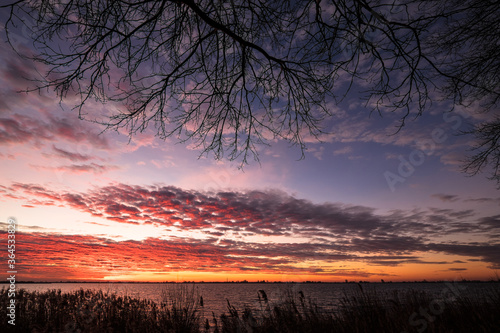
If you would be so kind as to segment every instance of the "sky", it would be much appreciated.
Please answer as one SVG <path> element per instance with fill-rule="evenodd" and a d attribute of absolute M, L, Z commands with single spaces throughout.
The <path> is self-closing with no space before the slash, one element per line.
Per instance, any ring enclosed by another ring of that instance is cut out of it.
<path fill-rule="evenodd" d="M 401 113 L 371 114 L 355 93 L 339 104 L 328 103 L 333 116 L 323 124 L 326 131 L 319 142 L 308 140 L 304 159 L 299 149 L 279 140 L 259 148 L 259 162 L 252 161 L 241 168 L 239 163 L 204 155 L 191 143 L 178 143 L 174 138 L 158 139 L 151 128 L 130 138 L 123 131 L 104 131 L 103 125 L 80 119 L 73 108 L 77 101 L 71 95 L 61 101 L 52 91 L 23 93 L 46 68 L 22 58 L 5 45 L 0 50 L 0 217 L 3 232 L 2 244 L 7 244 L 7 221 L 11 216 L 17 220 L 16 261 L 19 280 L 46 281 L 258 281 L 412 281 L 416 280 L 497 279 L 500 266 L 500 196 L 495 184 L 484 173 L 470 178 L 460 171 L 461 164 L 472 144 L 472 138 L 458 134 L 486 116 L 475 112 L 474 106 L 449 112 L 451 105 L 445 101 L 436 101 L 430 110 L 417 119 L 412 119 L 396 134 Z M 88 115 L 102 115 L 119 106 L 89 101 L 84 110 Z M 28 39 L 20 32 L 16 41 L 30 52 Z M 2 266 L 7 264 L 7 249 L 3 245 Z"/>

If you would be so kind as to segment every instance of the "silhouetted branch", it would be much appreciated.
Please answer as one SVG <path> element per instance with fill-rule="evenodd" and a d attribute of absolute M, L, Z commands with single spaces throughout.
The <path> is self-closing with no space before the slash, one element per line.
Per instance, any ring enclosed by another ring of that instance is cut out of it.
<path fill-rule="evenodd" d="M 5 26 L 8 35 L 29 17 L 36 23 L 28 25 L 36 54 L 33 59 L 46 65 L 47 73 L 33 90 L 53 88 L 62 99 L 69 94 L 79 94 L 79 115 L 85 118 L 84 105 L 90 99 L 117 102 L 125 106 L 101 122 L 111 129 L 126 128 L 131 136 L 153 123 L 160 138 L 176 135 L 181 142 L 190 140 L 205 153 L 213 153 L 216 158 L 241 159 L 244 164 L 251 157 L 258 159 L 257 146 L 277 138 L 287 140 L 305 150 L 305 137 L 320 137 L 323 121 L 331 115 L 326 102 L 342 100 L 353 88 L 364 87 L 363 96 L 375 112 L 403 110 L 400 129 L 410 115 L 417 117 L 429 108 L 436 92 L 458 103 L 482 102 L 483 111 L 496 110 L 499 100 L 499 10 L 494 1 L 426 1 L 406 0 L 385 2 L 364 0 L 292 1 L 205 1 L 183 0 L 172 1 L 76 0 L 25 0 L 0 6 L 11 11 Z"/>

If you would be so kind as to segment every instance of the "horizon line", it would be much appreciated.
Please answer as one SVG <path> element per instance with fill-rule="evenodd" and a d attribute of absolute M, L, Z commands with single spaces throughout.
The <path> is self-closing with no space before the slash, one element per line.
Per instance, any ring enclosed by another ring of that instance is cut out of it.
<path fill-rule="evenodd" d="M 120 281 L 122 280 L 114 281 L 104 281 L 100 280 L 90 281 L 80 281 L 76 280 L 60 281 L 35 281 L 31 280 L 25 281 L 16 281 L 16 284 L 33 284 L 40 283 L 44 284 L 55 283 L 135 283 L 166 284 L 205 283 L 252 283 L 256 284 L 269 283 L 267 284 L 278 283 L 298 283 L 296 284 L 306 283 L 313 284 L 313 283 L 336 284 L 344 284 L 367 283 L 376 284 L 399 283 L 437 283 L 448 282 L 451 280 L 431 280 L 423 279 L 423 280 L 385 281 L 368 281 L 360 280 L 356 281 L 352 280 L 342 281 L 315 281 L 311 280 L 305 281 L 248 281 L 244 280 L 240 281 Z M 466 282 L 500 282 L 500 279 L 478 280 L 456 279 L 453 281 Z M 9 284 L 9 281 L 5 280 L 6 281 L 0 281 L 0 284 Z"/>

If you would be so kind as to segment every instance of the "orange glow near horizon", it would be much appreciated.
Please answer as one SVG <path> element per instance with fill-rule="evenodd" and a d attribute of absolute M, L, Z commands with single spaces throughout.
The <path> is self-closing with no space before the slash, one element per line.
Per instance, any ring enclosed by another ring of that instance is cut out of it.
<path fill-rule="evenodd" d="M 436 281 L 471 280 L 489 281 L 498 279 L 494 271 L 485 267 L 481 267 L 473 273 L 440 273 L 430 274 L 425 271 L 416 274 L 412 272 L 422 271 L 422 267 L 403 267 L 392 272 L 386 277 L 387 273 L 380 275 L 375 274 L 369 277 L 350 275 L 338 275 L 334 276 L 315 274 L 291 274 L 251 273 L 235 273 L 229 272 L 219 273 L 187 271 L 156 273 L 145 272 L 143 273 L 133 273 L 121 275 L 111 275 L 99 277 L 98 275 L 92 274 L 86 275 L 84 271 L 81 276 L 73 275 L 61 275 L 57 276 L 53 270 L 45 270 L 45 276 L 26 274 L 19 274 L 18 277 L 22 281 L 57 282 L 79 281 L 86 282 L 149 282 L 153 283 L 172 282 L 182 283 L 183 282 L 257 282 L 261 281 L 272 282 L 292 282 L 301 283 L 310 281 L 314 282 L 335 283 L 348 281 L 353 282 L 363 281 L 372 282 L 391 282 Z"/>

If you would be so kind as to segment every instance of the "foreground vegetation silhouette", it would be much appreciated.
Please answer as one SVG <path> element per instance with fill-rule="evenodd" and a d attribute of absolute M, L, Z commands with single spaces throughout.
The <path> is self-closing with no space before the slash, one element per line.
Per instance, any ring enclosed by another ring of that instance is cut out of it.
<path fill-rule="evenodd" d="M 288 290 L 279 301 L 271 302 L 263 289 L 258 292 L 260 309 L 237 309 L 228 301 L 227 312 L 219 316 L 205 311 L 203 298 L 186 285 L 172 290 L 165 290 L 160 303 L 92 290 L 81 290 L 63 294 L 60 289 L 43 292 L 31 292 L 21 289 L 17 298 L 16 329 L 7 323 L 6 307 L 1 306 L 0 315 L 3 319 L 0 325 L 0 332 L 33 332 L 193 332 L 340 332 L 500 332 L 500 290 L 496 288 L 483 295 L 459 295 L 443 299 L 429 293 L 414 290 L 400 291 L 387 297 L 361 288 L 356 293 L 344 296 L 334 311 L 326 311 L 304 296 L 303 292 Z M 0 302 L 7 305 L 8 295 L 7 290 L 3 288 L 0 293 Z"/>

